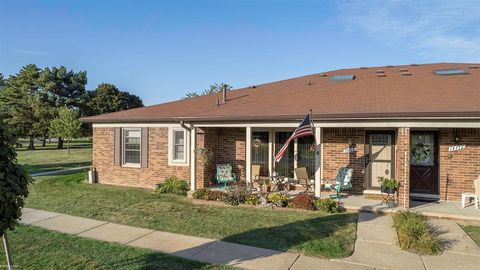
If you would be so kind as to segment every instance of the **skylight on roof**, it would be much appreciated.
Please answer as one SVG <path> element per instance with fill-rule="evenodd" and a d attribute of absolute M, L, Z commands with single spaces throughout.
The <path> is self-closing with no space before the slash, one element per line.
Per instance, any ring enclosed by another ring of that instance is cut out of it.
<path fill-rule="evenodd" d="M 438 70 L 434 70 L 434 73 L 437 75 L 460 75 L 469 74 L 469 73 L 462 69 L 440 69 Z"/>
<path fill-rule="evenodd" d="M 355 75 L 338 75 L 336 76 L 332 76 L 330 79 L 330 80 L 335 81 L 340 81 L 353 80 L 355 79 Z"/>

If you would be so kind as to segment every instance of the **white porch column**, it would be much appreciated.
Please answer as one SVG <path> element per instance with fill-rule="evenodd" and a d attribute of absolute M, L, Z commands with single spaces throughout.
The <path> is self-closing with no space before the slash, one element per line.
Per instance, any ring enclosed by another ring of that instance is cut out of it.
<path fill-rule="evenodd" d="M 316 197 L 320 197 L 321 193 L 321 181 L 323 166 L 322 167 L 323 161 L 323 154 L 322 131 L 321 127 L 315 127 L 315 138 L 317 145 L 316 149 L 315 162 L 316 166 L 315 173 L 315 195 Z"/>
<path fill-rule="evenodd" d="M 197 128 L 193 127 L 190 132 L 191 137 L 190 140 L 190 164 L 191 174 L 190 178 L 191 186 L 191 190 L 195 190 L 196 188 L 196 151 L 195 153 L 196 145 L 196 129 Z"/>
<path fill-rule="evenodd" d="M 247 183 L 251 184 L 252 177 L 251 176 L 251 132 L 251 128 L 252 127 L 248 126 L 246 128 L 246 141 L 245 145 L 246 157 L 246 179 Z"/>

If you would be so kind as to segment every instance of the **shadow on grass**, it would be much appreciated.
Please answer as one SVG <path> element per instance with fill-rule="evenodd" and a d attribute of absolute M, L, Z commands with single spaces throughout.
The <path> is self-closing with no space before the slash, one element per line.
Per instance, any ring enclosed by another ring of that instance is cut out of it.
<path fill-rule="evenodd" d="M 30 151 L 37 151 L 54 150 L 67 151 L 67 149 L 66 144 L 65 144 L 63 149 L 57 149 L 57 146 L 52 144 L 46 146 L 45 147 L 36 145 L 35 148 L 35 150 L 28 150 L 27 147 L 28 146 L 22 145 L 22 147 L 19 147 L 15 149 L 17 152 Z M 72 150 L 77 149 L 83 149 L 90 148 L 92 147 L 92 143 L 77 143 L 79 144 L 74 144 L 70 145 L 70 149 Z"/>
<path fill-rule="evenodd" d="M 213 243 L 208 243 L 175 252 L 171 255 L 191 254 L 193 260 L 200 260 L 218 264 L 226 264 L 242 267 L 242 262 L 270 258 L 267 260 L 291 265 L 297 257 L 291 254 L 282 254 L 282 252 L 291 252 L 300 253 L 311 256 L 331 258 L 337 258 L 346 257 L 352 254 L 355 240 L 355 232 L 354 228 L 346 229 L 345 226 L 353 226 L 356 221 L 356 214 L 336 214 L 332 215 L 321 216 L 306 220 L 292 222 L 287 224 L 265 228 L 261 228 L 250 230 L 237 234 L 231 235 Z M 268 261 L 263 261 L 260 265 Z M 277 256 L 285 256 L 282 258 Z"/>
<path fill-rule="evenodd" d="M 63 163 L 41 164 L 32 165 L 26 164 L 21 165 L 31 174 L 60 170 L 78 167 L 88 166 L 92 164 L 91 161 L 87 161 L 83 162 L 79 162 Z"/>

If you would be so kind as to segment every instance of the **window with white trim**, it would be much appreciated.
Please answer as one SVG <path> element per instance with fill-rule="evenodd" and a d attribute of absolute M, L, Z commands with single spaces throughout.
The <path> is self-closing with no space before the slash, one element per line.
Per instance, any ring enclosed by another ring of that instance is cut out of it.
<path fill-rule="evenodd" d="M 123 160 L 122 165 L 131 165 L 140 166 L 141 162 L 141 129 L 131 128 L 124 128 L 122 134 L 122 138 Z"/>
<path fill-rule="evenodd" d="M 188 165 L 188 161 L 189 155 L 188 151 L 189 147 L 189 139 L 187 130 L 183 128 L 179 128 L 175 127 L 170 129 L 169 134 L 169 164 L 171 165 L 184 166 Z"/>
<path fill-rule="evenodd" d="M 173 133 L 173 161 L 184 161 L 185 159 L 185 132 L 182 130 L 174 130 Z"/>

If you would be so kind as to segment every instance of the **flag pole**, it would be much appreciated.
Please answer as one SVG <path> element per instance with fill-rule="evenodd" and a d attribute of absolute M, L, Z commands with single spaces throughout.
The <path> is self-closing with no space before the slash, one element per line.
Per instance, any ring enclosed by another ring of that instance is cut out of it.
<path fill-rule="evenodd" d="M 312 115 L 312 108 L 311 110 L 310 108 L 309 113 L 310 120 L 312 124 L 312 133 L 314 134 L 313 137 L 314 137 L 315 149 L 316 154 L 320 153 L 319 152 L 318 149 L 318 145 L 316 140 L 315 131 L 315 127 Z"/>

